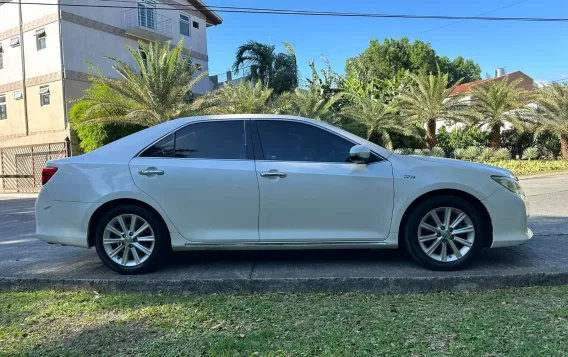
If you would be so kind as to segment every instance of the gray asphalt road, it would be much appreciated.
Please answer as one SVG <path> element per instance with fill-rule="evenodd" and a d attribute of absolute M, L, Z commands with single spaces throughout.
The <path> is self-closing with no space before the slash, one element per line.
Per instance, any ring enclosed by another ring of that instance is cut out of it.
<path fill-rule="evenodd" d="M 258 279 L 360 278 L 379 277 L 391 278 L 404 277 L 443 277 L 484 276 L 488 274 L 520 274 L 542 272 L 568 272 L 568 175 L 561 175 L 523 180 L 522 183 L 530 200 L 530 226 L 536 235 L 528 244 L 518 247 L 490 250 L 469 269 L 458 272 L 445 273 L 428 271 L 418 266 L 403 252 L 388 250 L 271 251 L 200 252 L 175 253 L 170 264 L 158 272 L 141 276 L 120 276 L 103 266 L 93 249 L 83 249 L 50 245 L 33 238 L 34 226 L 33 198 L 9 198 L 0 196 L 0 278 L 23 277 L 27 278 L 120 279 L 130 283 L 151 279 L 193 280 L 228 279 Z"/>

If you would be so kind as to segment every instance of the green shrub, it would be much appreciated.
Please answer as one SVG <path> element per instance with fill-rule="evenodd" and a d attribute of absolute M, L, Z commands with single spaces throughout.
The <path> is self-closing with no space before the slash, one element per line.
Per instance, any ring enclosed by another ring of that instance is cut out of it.
<path fill-rule="evenodd" d="M 435 147 L 430 150 L 430 156 L 437 157 L 445 157 L 445 153 L 443 149 L 440 147 Z"/>
<path fill-rule="evenodd" d="M 414 155 L 429 156 L 430 154 L 430 150 L 428 149 L 415 149 L 413 153 Z"/>
<path fill-rule="evenodd" d="M 568 171 L 568 160 L 535 160 L 531 161 L 521 160 L 501 160 L 497 161 L 481 162 L 491 165 L 507 169 L 513 172 L 513 174 L 520 176 L 546 172 L 559 171 Z"/>
<path fill-rule="evenodd" d="M 493 159 L 494 151 L 493 149 L 489 147 L 484 147 L 486 148 L 482 148 L 480 154 L 480 160 L 488 161 L 492 159 Z"/>
<path fill-rule="evenodd" d="M 447 153 L 451 153 L 460 148 L 466 148 L 470 146 L 486 146 L 489 144 L 488 133 L 487 131 L 482 131 L 479 129 L 474 127 L 464 128 L 456 128 L 449 132 L 447 130 L 443 125 L 438 131 L 437 136 L 438 145 Z"/>
<path fill-rule="evenodd" d="M 538 136 L 536 138 L 532 132 L 521 132 L 513 127 L 512 129 L 504 130 L 501 134 L 501 146 L 510 150 L 512 157 L 521 156 L 526 148 L 534 147 L 538 150 L 540 158 L 555 159 L 561 155 L 561 147 L 558 135 L 545 131 Z"/>
<path fill-rule="evenodd" d="M 87 102 L 79 102 L 72 106 L 69 112 L 69 117 L 72 129 L 75 131 L 80 141 L 80 147 L 84 152 L 88 152 L 94 150 L 111 142 L 136 132 L 142 130 L 142 126 L 131 124 L 112 124 L 94 123 L 79 125 L 82 122 L 84 113 L 91 104 Z"/>
<path fill-rule="evenodd" d="M 522 154 L 522 158 L 527 160 L 531 160 L 536 159 L 539 157 L 539 153 L 537 148 L 533 147 L 529 147 L 524 150 Z"/>
<path fill-rule="evenodd" d="M 496 150 L 493 155 L 493 158 L 497 160 L 507 160 L 511 158 L 511 153 L 508 149 L 504 148 L 499 148 L 501 149 Z"/>
<path fill-rule="evenodd" d="M 472 160 L 479 159 L 481 149 L 479 147 L 475 146 L 470 146 L 463 150 L 463 158 L 465 159 Z"/>
<path fill-rule="evenodd" d="M 463 148 L 458 148 L 454 150 L 454 156 L 456 159 L 460 159 L 460 160 L 465 158 L 465 149 Z"/>

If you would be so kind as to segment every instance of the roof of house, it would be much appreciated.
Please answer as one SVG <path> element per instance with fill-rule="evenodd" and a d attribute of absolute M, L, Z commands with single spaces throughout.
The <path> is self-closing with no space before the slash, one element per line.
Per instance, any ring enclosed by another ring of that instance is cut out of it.
<path fill-rule="evenodd" d="M 210 25 L 218 25 L 222 23 L 223 19 L 214 11 L 209 8 L 203 1 L 199 0 L 186 0 L 199 11 L 203 13 L 206 17 L 207 24 Z"/>
<path fill-rule="evenodd" d="M 451 95 L 453 96 L 469 92 L 470 88 L 473 86 L 483 83 L 501 79 L 507 77 L 509 81 L 514 80 L 520 77 L 525 77 L 531 79 L 531 87 L 532 85 L 532 79 L 522 72 L 520 71 L 516 71 L 511 73 L 510 73 L 503 76 L 492 78 L 465 83 L 460 85 L 455 88 Z"/>

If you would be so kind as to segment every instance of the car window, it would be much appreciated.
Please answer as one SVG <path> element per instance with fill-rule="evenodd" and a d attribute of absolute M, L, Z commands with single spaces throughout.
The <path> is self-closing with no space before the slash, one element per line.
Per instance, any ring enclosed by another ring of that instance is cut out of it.
<path fill-rule="evenodd" d="M 232 121 L 214 121 L 191 124 L 180 129 L 174 133 L 162 139 L 142 153 L 140 156 L 145 157 L 164 157 L 187 158 L 212 159 L 246 159 L 245 133 L 244 120 L 234 120 Z"/>
<path fill-rule="evenodd" d="M 143 152 L 140 156 L 143 157 L 173 157 L 174 153 L 174 134 L 170 134 L 159 141 Z"/>
<path fill-rule="evenodd" d="M 256 120 L 261 144 L 265 160 L 286 161 L 323 162 L 336 162 L 340 163 L 349 162 L 350 150 L 355 144 L 341 137 L 323 129 L 308 124 L 290 121 L 268 120 Z"/>
<path fill-rule="evenodd" d="M 175 141 L 175 157 L 180 158 L 196 158 L 219 159 L 246 159 L 244 120 L 235 120 L 230 121 L 205 122 L 189 125 L 177 131 Z"/>

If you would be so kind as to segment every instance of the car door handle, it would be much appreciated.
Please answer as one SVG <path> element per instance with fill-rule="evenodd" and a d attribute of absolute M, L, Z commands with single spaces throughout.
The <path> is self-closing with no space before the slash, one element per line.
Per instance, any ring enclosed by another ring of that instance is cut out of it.
<path fill-rule="evenodd" d="M 262 172 L 260 173 L 261 177 L 267 177 L 265 178 L 276 177 L 283 178 L 287 177 L 287 175 L 286 173 L 274 172 Z"/>
<path fill-rule="evenodd" d="M 148 169 L 141 170 L 140 169 L 138 173 L 141 175 L 149 176 L 150 175 L 163 175 L 165 171 L 154 168 L 146 168 Z"/>

